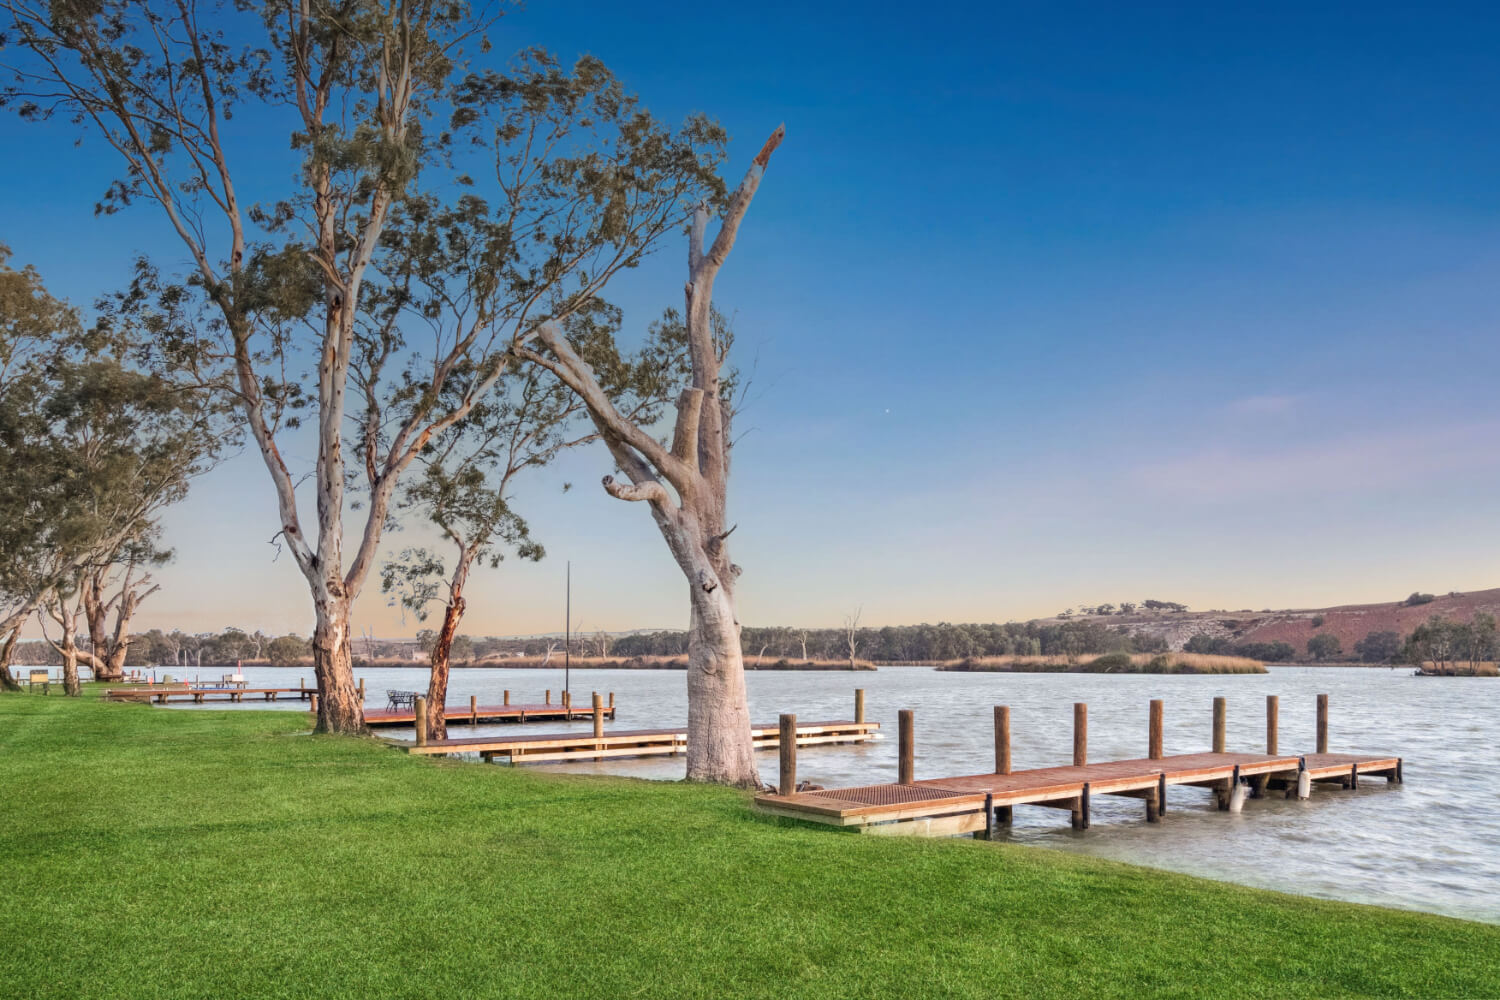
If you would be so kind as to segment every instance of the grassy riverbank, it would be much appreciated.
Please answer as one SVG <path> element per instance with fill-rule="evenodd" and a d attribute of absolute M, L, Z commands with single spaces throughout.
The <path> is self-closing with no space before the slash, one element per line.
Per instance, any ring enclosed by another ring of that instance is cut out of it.
<path fill-rule="evenodd" d="M 1047 851 L 971 841 L 914 841 L 844 835 L 751 815 L 744 795 L 725 789 L 575 776 L 408 757 L 366 740 L 304 736 L 305 716 L 293 712 L 183 711 L 26 695 L 0 695 L 0 913 L 5 913 L 0 995 L 38 997 L 832 996 L 1493 996 L 1500 981 L 1500 927 L 1292 897 Z"/>
<path fill-rule="evenodd" d="M 1233 656 L 1171 652 L 1156 654 L 1137 654 L 1113 653 L 1095 656 L 1068 657 L 1064 656 L 1020 656 L 976 657 L 939 665 L 938 670 L 966 672 L 1047 672 L 1181 674 L 1262 674 L 1268 671 L 1259 660 Z"/>

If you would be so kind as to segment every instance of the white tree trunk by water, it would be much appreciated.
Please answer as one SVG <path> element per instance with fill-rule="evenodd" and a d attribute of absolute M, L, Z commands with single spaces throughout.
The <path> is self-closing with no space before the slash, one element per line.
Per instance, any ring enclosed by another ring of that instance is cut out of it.
<path fill-rule="evenodd" d="M 602 486 L 617 499 L 646 503 L 689 586 L 691 616 L 689 633 L 687 778 L 757 788 L 759 780 L 752 750 L 739 626 L 733 592 L 740 569 L 729 558 L 727 540 L 734 527 L 726 525 L 727 487 L 730 463 L 730 414 L 720 386 L 721 360 L 713 332 L 713 284 L 734 244 L 737 232 L 770 158 L 785 134 L 779 126 L 762 148 L 728 203 L 721 228 L 710 246 L 705 242 L 710 210 L 699 204 L 690 231 L 685 316 L 692 380 L 679 398 L 673 439 L 670 450 L 645 429 L 621 415 L 555 323 L 544 324 L 538 334 L 547 352 L 535 352 L 518 345 L 514 353 L 554 372 L 583 402 L 628 483 L 606 475 Z"/>

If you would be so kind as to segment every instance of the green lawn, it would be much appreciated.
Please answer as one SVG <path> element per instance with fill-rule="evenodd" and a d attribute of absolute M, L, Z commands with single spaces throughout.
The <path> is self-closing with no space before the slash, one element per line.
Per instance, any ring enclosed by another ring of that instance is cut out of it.
<path fill-rule="evenodd" d="M 966 840 L 928 841 L 853 836 L 752 816 L 745 795 L 725 789 L 552 774 L 411 757 L 364 740 L 306 736 L 301 713 L 184 711 L 6 694 L 0 697 L 0 985 L 3 997 L 417 997 L 447 1000 L 484 996 L 973 996 L 1500 997 L 1500 927 L 1293 897 L 1053 852 Z"/>

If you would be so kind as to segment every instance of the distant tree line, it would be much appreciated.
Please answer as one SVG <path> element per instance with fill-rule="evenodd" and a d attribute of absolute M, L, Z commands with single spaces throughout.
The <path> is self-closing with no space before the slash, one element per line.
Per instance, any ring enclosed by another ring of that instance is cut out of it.
<path fill-rule="evenodd" d="M 1003 624 L 928 624 L 874 628 L 830 628 L 808 629 L 779 626 L 762 627 L 746 626 L 742 631 L 742 650 L 747 659 L 767 658 L 784 659 L 849 660 L 851 633 L 858 660 L 897 663 L 955 660 L 970 657 L 1016 655 L 1098 655 L 1110 652 L 1165 652 L 1166 641 L 1156 636 L 1135 636 L 1091 622 L 1067 622 L 1052 624 L 1010 622 Z M 618 656 L 681 656 L 686 650 L 686 634 L 679 631 L 661 631 L 620 637 L 613 642 L 612 654 Z"/>

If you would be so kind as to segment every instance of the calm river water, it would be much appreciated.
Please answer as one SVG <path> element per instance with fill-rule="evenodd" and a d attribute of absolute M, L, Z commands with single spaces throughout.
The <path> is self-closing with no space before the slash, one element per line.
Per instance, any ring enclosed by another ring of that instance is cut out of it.
<path fill-rule="evenodd" d="M 1147 826 L 1139 800 L 1098 796 L 1090 831 L 1072 832 L 1065 811 L 1020 807 L 1009 837 L 1012 841 L 1094 855 L 1288 892 L 1429 911 L 1500 923 L 1500 776 L 1494 712 L 1500 681 L 1482 678 L 1415 678 L 1409 669 L 1272 667 L 1268 675 L 1194 676 L 945 673 L 919 667 L 888 667 L 875 672 L 752 672 L 747 675 L 753 722 L 774 723 L 779 712 L 795 712 L 802 721 L 852 718 L 854 687 L 866 688 L 867 717 L 882 724 L 884 738 L 869 745 L 804 748 L 799 754 L 799 778 L 830 786 L 895 781 L 897 710 L 914 709 L 917 778 L 931 778 L 989 770 L 993 766 L 992 705 L 1011 705 L 1015 769 L 1071 763 L 1072 702 L 1089 703 L 1091 761 L 1146 756 L 1148 700 L 1165 699 L 1167 753 L 1210 749 L 1212 698 L 1227 696 L 1229 750 L 1264 749 L 1264 695 L 1279 694 L 1282 753 L 1309 752 L 1314 746 L 1315 694 L 1330 694 L 1330 750 L 1391 752 L 1404 757 L 1405 785 L 1369 780 L 1354 792 L 1321 785 L 1307 802 L 1273 796 L 1246 802 L 1243 814 L 1218 813 L 1205 789 L 1173 788 L 1166 823 Z M 685 677 L 678 671 L 572 671 L 574 702 L 587 706 L 591 691 L 615 692 L 621 729 L 677 726 L 686 720 Z M 449 703 L 499 704 L 504 688 L 519 702 L 539 702 L 548 686 L 557 700 L 562 670 L 459 669 L 453 672 Z M 544 769 L 678 780 L 684 767 L 681 757 L 528 765 Z M 386 688 L 425 689 L 425 670 L 364 670 L 371 706 L 384 706 Z M 245 668 L 251 685 L 294 686 L 309 671 Z M 454 726 L 452 736 L 516 731 L 514 726 Z M 760 754 L 761 780 L 776 781 L 777 754 Z M 565 723 L 527 725 L 529 733 L 570 728 Z"/>

